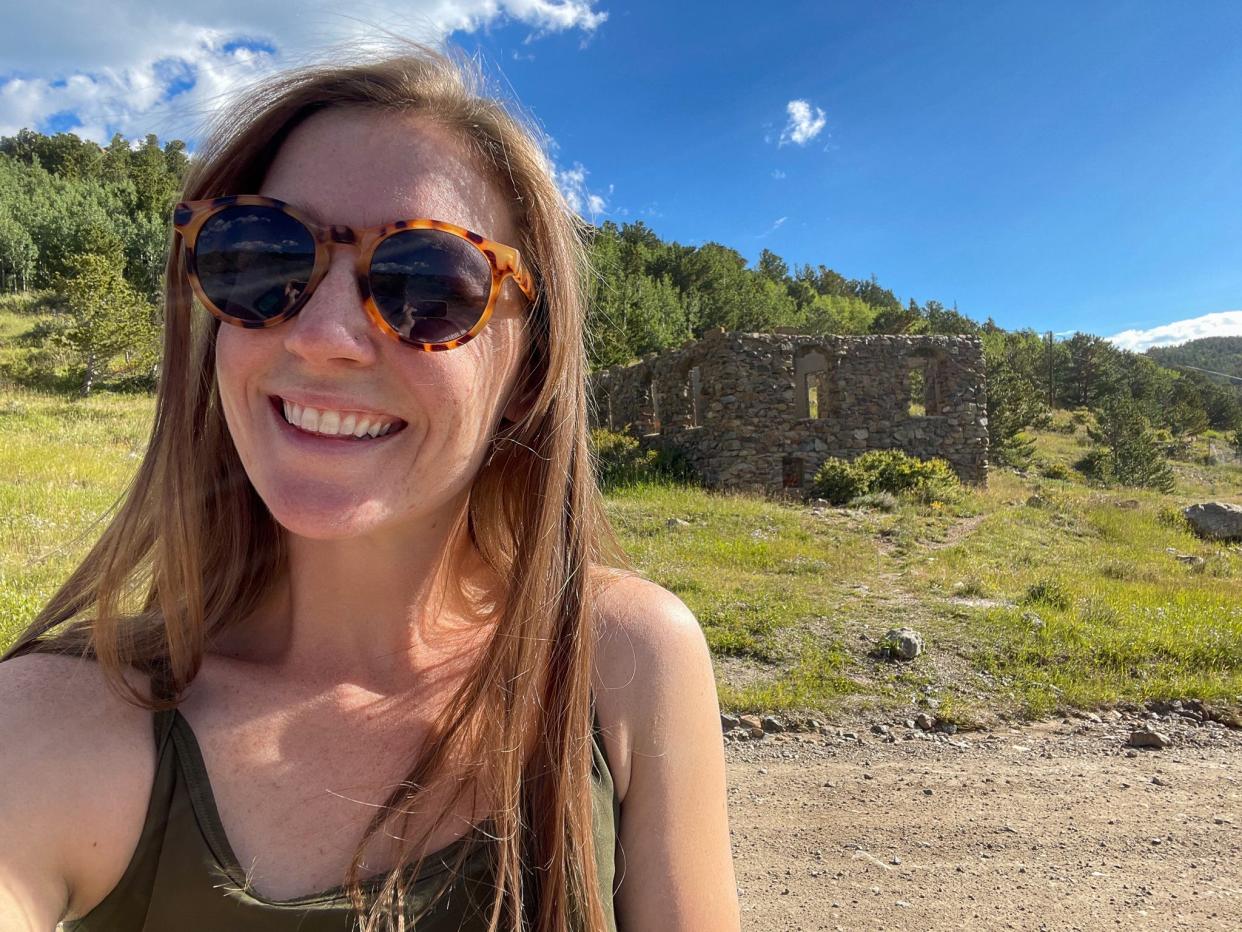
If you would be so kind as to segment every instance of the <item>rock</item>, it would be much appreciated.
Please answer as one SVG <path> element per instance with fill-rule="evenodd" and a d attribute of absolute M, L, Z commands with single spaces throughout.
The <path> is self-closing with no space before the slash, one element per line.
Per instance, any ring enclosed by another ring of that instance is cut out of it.
<path fill-rule="evenodd" d="M 781 733 L 786 731 L 786 727 L 780 720 L 773 716 L 769 715 L 763 717 L 761 721 L 761 727 L 764 732 L 769 733 Z"/>
<path fill-rule="evenodd" d="M 889 729 L 887 725 L 881 724 L 873 724 L 871 727 L 871 733 L 880 736 L 887 736 L 889 733 Z"/>
<path fill-rule="evenodd" d="M 1045 627 L 1045 623 L 1041 617 L 1036 613 L 1032 611 L 1025 611 L 1022 616 L 1022 620 L 1028 624 L 1034 631 L 1042 631 Z"/>
<path fill-rule="evenodd" d="M 914 721 L 915 726 L 924 731 L 931 731 L 935 725 L 935 721 L 933 717 L 926 713 L 920 713 Z"/>
<path fill-rule="evenodd" d="M 758 738 L 762 738 L 765 733 L 762 724 L 758 718 L 753 715 L 742 715 L 740 718 L 740 725 L 751 737 Z"/>
<path fill-rule="evenodd" d="M 955 723 L 946 721 L 938 721 L 935 725 L 935 731 L 949 735 L 953 735 L 957 733 L 958 728 Z"/>
<path fill-rule="evenodd" d="M 689 526 L 691 522 L 675 517 L 670 517 L 666 522 L 666 527 L 671 528 Z"/>
<path fill-rule="evenodd" d="M 902 627 L 889 630 L 881 641 L 881 648 L 891 657 L 905 661 L 911 661 L 918 657 L 924 650 L 924 642 L 922 636 L 914 629 Z"/>
<path fill-rule="evenodd" d="M 1131 732 L 1128 743 L 1131 748 L 1142 748 L 1163 749 L 1172 745 L 1169 737 L 1149 726 Z"/>
<path fill-rule="evenodd" d="M 1213 540 L 1242 540 L 1242 505 L 1223 502 L 1209 502 L 1189 506 L 1182 512 L 1195 532 L 1201 537 Z"/>
<path fill-rule="evenodd" d="M 1233 709 L 1214 706 L 1204 706 L 1203 713 L 1205 720 L 1212 721 L 1233 729 L 1242 729 L 1242 710 Z"/>
<path fill-rule="evenodd" d="M 722 731 L 727 732 L 734 728 L 738 727 L 741 723 L 740 718 L 731 714 L 722 712 L 720 717 L 721 719 Z"/>

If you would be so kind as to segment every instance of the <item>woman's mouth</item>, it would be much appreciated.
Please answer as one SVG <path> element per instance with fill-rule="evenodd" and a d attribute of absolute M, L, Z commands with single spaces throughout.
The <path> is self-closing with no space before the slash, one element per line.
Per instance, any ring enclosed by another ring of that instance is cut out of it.
<path fill-rule="evenodd" d="M 376 413 L 319 409 L 294 403 L 276 396 L 271 396 L 270 401 L 278 416 L 297 431 L 310 436 L 348 442 L 369 442 L 401 431 L 407 423 L 399 418 Z"/>

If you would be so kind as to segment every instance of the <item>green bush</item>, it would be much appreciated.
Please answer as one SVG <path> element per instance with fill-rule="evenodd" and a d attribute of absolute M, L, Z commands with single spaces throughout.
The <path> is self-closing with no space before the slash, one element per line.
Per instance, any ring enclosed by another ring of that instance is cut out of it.
<path fill-rule="evenodd" d="M 684 484 L 695 484 L 698 480 L 697 472 L 683 452 L 674 448 L 654 449 L 643 449 L 638 439 L 631 434 L 600 428 L 591 431 L 590 439 L 596 462 L 598 484 L 604 489 L 611 489 L 646 481 L 660 481 Z"/>
<path fill-rule="evenodd" d="M 940 458 L 923 460 L 898 450 L 871 450 L 849 461 L 830 456 L 816 473 L 812 483 L 812 493 L 836 505 L 842 505 L 863 496 L 879 493 L 894 495 L 907 495 L 921 502 L 957 500 L 961 493 L 961 484 L 948 462 Z"/>
<path fill-rule="evenodd" d="M 1037 458 L 1034 463 L 1035 469 L 1044 477 L 1057 480 L 1069 480 L 1073 478 L 1073 472 L 1069 466 L 1058 460 L 1048 460 Z"/>
<path fill-rule="evenodd" d="M 812 493 L 834 505 L 842 505 L 867 493 L 867 479 L 862 472 L 853 462 L 830 456 L 818 469 L 812 481 Z"/>
<path fill-rule="evenodd" d="M 1052 412 L 1048 424 L 1048 429 L 1053 432 L 1064 434 L 1074 434 L 1081 422 L 1076 421 L 1071 412 L 1063 409 L 1057 409 Z"/>
<path fill-rule="evenodd" d="M 1071 595 L 1063 583 L 1056 579 L 1042 579 L 1029 586 L 1020 600 L 1022 604 L 1041 604 L 1064 610 L 1069 608 L 1072 603 Z"/>

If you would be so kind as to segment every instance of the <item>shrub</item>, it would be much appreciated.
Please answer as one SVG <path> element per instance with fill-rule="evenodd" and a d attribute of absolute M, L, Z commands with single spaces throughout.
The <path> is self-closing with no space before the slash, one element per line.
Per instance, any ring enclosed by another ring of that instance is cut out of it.
<path fill-rule="evenodd" d="M 684 453 L 675 449 L 643 449 L 638 439 L 627 433 L 598 428 L 591 431 L 590 437 L 597 464 L 597 479 L 601 488 L 611 489 L 646 481 L 665 481 L 685 484 L 697 482 L 697 473 Z"/>
<path fill-rule="evenodd" d="M 834 505 L 842 505 L 867 493 L 867 479 L 853 462 L 830 456 L 820 467 L 813 478 L 812 493 Z"/>
<path fill-rule="evenodd" d="M 1061 409 L 1052 411 L 1048 424 L 1048 429 L 1053 432 L 1064 434 L 1072 434 L 1076 431 L 1079 424 L 1068 410 Z"/>
<path fill-rule="evenodd" d="M 642 449 L 637 438 L 625 433 L 599 428 L 591 431 L 591 444 L 596 458 L 598 483 L 603 488 L 613 488 L 634 483 L 650 474 L 655 456 L 655 451 Z"/>
<path fill-rule="evenodd" d="M 1035 467 L 1038 472 L 1044 477 L 1057 480 L 1069 480 L 1073 478 L 1073 471 L 1064 463 L 1058 460 L 1036 460 Z"/>
<path fill-rule="evenodd" d="M 1071 596 L 1064 584 L 1059 579 L 1042 579 L 1028 587 L 1020 601 L 1024 604 L 1043 604 L 1059 609 L 1068 609 L 1072 603 Z"/>
<path fill-rule="evenodd" d="M 961 495 L 961 484 L 948 462 L 940 458 L 923 460 L 898 450 L 871 450 L 850 461 L 831 456 L 816 473 L 812 483 L 813 493 L 835 505 L 841 505 L 863 496 L 875 493 L 904 494 L 923 502 L 956 500 Z"/>
<path fill-rule="evenodd" d="M 1168 494 L 1174 488 L 1174 476 L 1148 423 L 1131 400 L 1115 396 L 1106 399 L 1100 410 L 1098 427 L 1088 427 L 1089 436 L 1098 446 L 1074 465 L 1083 473 L 1103 483 L 1155 488 Z"/>
<path fill-rule="evenodd" d="M 1166 528 L 1185 534 L 1193 534 L 1192 526 L 1183 511 L 1179 508 L 1166 506 L 1161 506 L 1156 513 L 1156 522 Z"/>

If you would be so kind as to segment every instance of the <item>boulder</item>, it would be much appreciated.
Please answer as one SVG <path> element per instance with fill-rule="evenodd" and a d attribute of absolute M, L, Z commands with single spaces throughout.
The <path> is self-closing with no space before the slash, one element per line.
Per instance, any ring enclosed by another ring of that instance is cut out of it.
<path fill-rule="evenodd" d="M 921 635 L 913 629 L 904 627 L 889 630 L 884 636 L 881 642 L 881 647 L 889 656 L 899 660 L 910 661 L 914 660 L 923 652 L 924 643 Z"/>
<path fill-rule="evenodd" d="M 1230 541 L 1242 541 L 1242 505 L 1223 502 L 1209 502 L 1192 505 L 1183 510 L 1183 514 L 1197 535 L 1206 539 Z"/>

